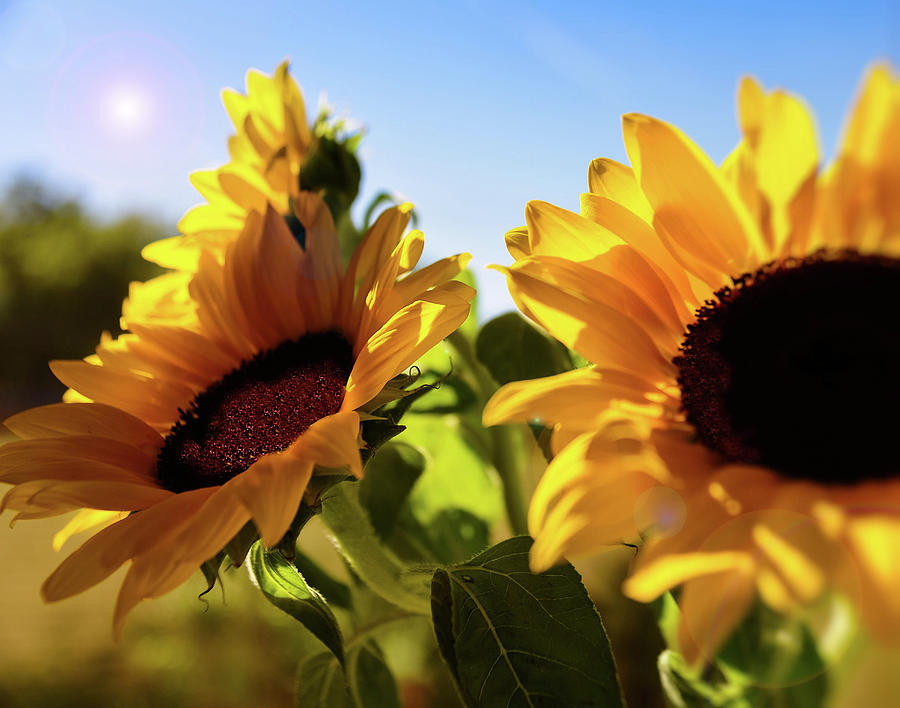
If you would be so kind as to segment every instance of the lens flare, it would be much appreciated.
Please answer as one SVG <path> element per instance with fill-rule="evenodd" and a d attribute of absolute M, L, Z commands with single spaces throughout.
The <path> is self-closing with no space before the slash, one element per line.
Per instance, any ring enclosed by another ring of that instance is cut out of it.
<path fill-rule="evenodd" d="M 152 101 L 146 92 L 138 87 L 126 86 L 122 87 L 116 87 L 110 91 L 103 104 L 105 122 L 118 133 L 128 135 L 133 135 L 144 132 L 149 126 L 152 116 Z"/>

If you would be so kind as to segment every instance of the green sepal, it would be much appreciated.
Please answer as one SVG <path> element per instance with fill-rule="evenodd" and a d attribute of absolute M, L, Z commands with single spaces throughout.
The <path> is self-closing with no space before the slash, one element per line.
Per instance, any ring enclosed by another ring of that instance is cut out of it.
<path fill-rule="evenodd" d="M 324 199 L 336 221 L 349 210 L 358 193 L 361 179 L 361 166 L 353 150 L 349 149 L 347 141 L 324 135 L 317 138 L 313 148 L 301 166 L 300 177 L 300 188 L 305 191 L 324 192 Z"/>
<path fill-rule="evenodd" d="M 289 561 L 293 561 L 296 551 L 297 538 L 304 527 L 313 517 L 319 513 L 319 508 L 301 502 L 297 512 L 288 529 L 275 547 L 281 552 L 282 556 Z M 329 479 L 330 475 L 315 475 L 316 483 L 321 485 Z M 343 479 L 347 475 L 342 475 L 337 477 L 332 483 L 336 483 L 337 479 Z M 307 490 L 310 491 L 309 485 Z"/>
<path fill-rule="evenodd" d="M 396 424 L 392 421 L 387 419 L 364 420 L 361 425 L 361 436 L 366 446 L 361 451 L 362 462 L 366 465 L 378 449 L 405 430 L 405 426 Z"/>
<path fill-rule="evenodd" d="M 202 599 L 214 588 L 216 584 L 221 582 L 220 574 L 220 570 L 226 556 L 225 551 L 220 551 L 217 555 L 203 563 L 200 567 L 200 569 L 207 583 L 207 588 L 197 597 Z"/>
<path fill-rule="evenodd" d="M 468 707 L 488 707 L 509 705 L 594 706 L 607 708 L 624 705 L 609 641 L 601 621 L 575 569 L 568 562 L 540 574 L 531 574 L 527 562 L 532 539 L 520 536 L 504 541 L 476 556 L 467 563 L 435 571 L 432 583 L 432 615 L 438 646 Z"/>
<path fill-rule="evenodd" d="M 232 566 L 237 567 L 241 566 L 244 562 L 251 546 L 259 539 L 259 534 L 253 521 L 248 521 L 246 525 L 225 545 L 224 550 Z"/>
<path fill-rule="evenodd" d="M 344 660 L 342 635 L 336 619 L 324 598 L 316 589 L 310 586 L 294 566 L 277 550 L 267 550 L 259 540 L 250 549 L 248 567 L 256 583 L 266 598 L 274 605 L 297 620 L 322 642 L 342 664 Z"/>

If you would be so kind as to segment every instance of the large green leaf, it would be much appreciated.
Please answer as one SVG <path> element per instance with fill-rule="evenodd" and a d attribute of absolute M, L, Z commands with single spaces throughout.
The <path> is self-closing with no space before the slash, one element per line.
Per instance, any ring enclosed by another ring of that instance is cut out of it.
<path fill-rule="evenodd" d="M 312 656 L 303 661 L 298 669 L 295 705 L 299 708 L 401 708 L 400 698 L 395 681 L 377 645 L 370 641 L 355 646 L 348 651 L 344 671 L 332 654 L 323 652 Z"/>
<path fill-rule="evenodd" d="M 298 669 L 296 682 L 295 703 L 296 708 L 355 708 L 340 664 L 331 652 L 323 652 L 309 657 L 302 662 Z"/>
<path fill-rule="evenodd" d="M 409 495 L 408 503 L 399 522 L 399 530 L 415 536 L 427 549 L 430 557 L 441 563 L 455 563 L 469 558 L 487 546 L 490 529 L 503 515 L 502 491 L 490 465 L 485 459 L 486 454 L 476 430 L 470 429 L 466 420 L 452 414 L 438 415 L 410 412 L 404 420 L 408 427 L 403 439 L 421 451 L 425 460 L 425 468 Z"/>
<path fill-rule="evenodd" d="M 322 496 L 322 519 L 337 543 L 342 554 L 354 572 L 375 592 L 388 601 L 410 611 L 422 614 L 428 613 L 430 579 L 433 568 L 424 567 L 411 567 L 402 562 L 378 537 L 359 499 L 359 483 L 354 480 L 337 484 Z"/>
<path fill-rule="evenodd" d="M 386 538 L 396 525 L 397 519 L 410 491 L 425 467 L 425 459 L 421 452 L 406 443 L 388 443 L 378 450 L 366 466 L 366 474 L 359 487 L 359 500 L 367 512 L 374 529 L 380 538 Z"/>
<path fill-rule="evenodd" d="M 558 342 L 540 332 L 517 313 L 506 313 L 486 323 L 479 332 L 476 342 L 476 353 L 479 360 L 488 369 L 495 380 L 501 385 L 513 381 L 531 379 L 557 374 L 573 368 L 572 361 L 565 347 Z"/>
<path fill-rule="evenodd" d="M 489 451 L 481 448 L 482 442 L 475 431 L 471 430 L 455 415 L 433 415 L 409 413 L 403 421 L 407 426 L 403 440 L 417 447 L 425 456 L 425 470 L 410 493 L 410 503 L 417 519 L 426 526 L 447 509 L 461 509 L 481 519 L 490 526 L 503 515 L 502 493 L 496 480 L 489 471 L 489 464 L 485 459 Z"/>
<path fill-rule="evenodd" d="M 432 613 L 438 644 L 468 706 L 558 706 L 562 708 L 577 706 L 623 706 L 613 658 L 604 627 L 574 567 L 567 563 L 540 574 L 532 574 L 528 567 L 528 554 L 533 541 L 527 537 L 515 537 L 490 548 L 464 564 L 435 571 L 432 586 Z"/>
<path fill-rule="evenodd" d="M 814 639 L 807 628 L 798 620 L 779 615 L 759 602 L 732 635 L 712 664 L 704 667 L 690 667 L 674 649 L 663 651 L 658 662 L 661 682 L 670 704 L 677 706 L 714 706 L 726 708 L 816 708 L 824 703 L 827 693 L 827 683 L 824 663 L 818 653 Z M 662 628 L 670 646 L 674 646 L 674 629 L 678 619 L 678 610 L 673 598 L 667 594 L 662 603 L 656 603 Z"/>
<path fill-rule="evenodd" d="M 251 547 L 249 555 L 249 567 L 258 586 L 268 600 L 274 605 L 296 619 L 325 644 L 338 660 L 343 662 L 343 641 L 336 619 L 321 594 L 308 584 L 300 573 L 277 551 L 267 551 L 259 540 Z"/>

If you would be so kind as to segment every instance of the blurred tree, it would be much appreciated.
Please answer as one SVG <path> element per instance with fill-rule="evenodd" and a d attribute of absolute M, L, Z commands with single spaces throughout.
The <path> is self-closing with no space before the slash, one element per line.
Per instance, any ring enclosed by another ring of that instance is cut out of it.
<path fill-rule="evenodd" d="M 139 249 L 150 241 L 169 234 L 171 230 L 145 217 L 130 214 L 105 224 L 90 216 L 77 200 L 56 195 L 34 179 L 17 178 L 0 201 L 0 410 L 0 419 L 24 407 L 57 401 L 64 390 L 48 370 L 47 361 L 58 358 L 80 358 L 92 352 L 103 329 L 118 334 L 118 319 L 129 281 L 148 279 L 162 270 L 140 259 Z"/>

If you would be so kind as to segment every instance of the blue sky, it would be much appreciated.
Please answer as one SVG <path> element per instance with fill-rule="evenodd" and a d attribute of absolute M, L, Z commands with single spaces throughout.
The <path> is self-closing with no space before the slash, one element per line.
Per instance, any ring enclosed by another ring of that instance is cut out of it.
<path fill-rule="evenodd" d="M 416 203 L 426 237 L 426 258 L 469 249 L 482 284 L 484 313 L 491 314 L 511 307 L 501 275 L 482 270 L 490 262 L 507 263 L 502 234 L 522 222 L 526 201 L 540 198 L 576 210 L 590 159 L 602 155 L 624 160 L 619 115 L 633 111 L 652 114 L 679 125 L 718 161 L 737 141 L 733 93 L 739 76 L 752 72 L 768 86 L 781 85 L 805 97 L 817 113 L 825 153 L 831 153 L 863 68 L 875 58 L 900 63 L 900 8 L 887 0 L 847 2 L 522 2 L 360 3 L 342 2 L 124 2 L 39 0 L 0 2 L 0 76 L 2 80 L 0 183 L 26 170 L 69 192 L 81 195 L 95 211 L 109 216 L 135 207 L 172 223 L 198 199 L 187 179 L 188 172 L 224 163 L 229 125 L 218 95 L 223 86 L 240 87 L 250 66 L 269 72 L 287 56 L 313 114 L 323 91 L 335 109 L 365 125 L 363 199 L 387 188 Z"/>

